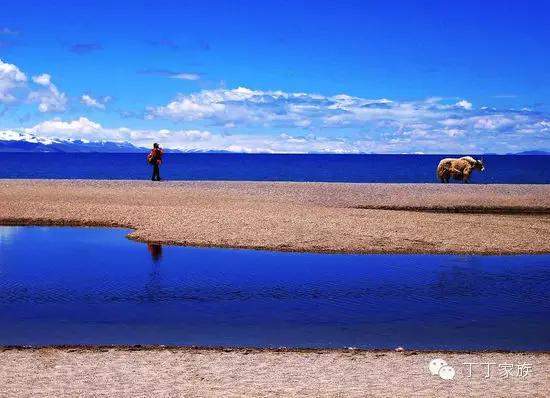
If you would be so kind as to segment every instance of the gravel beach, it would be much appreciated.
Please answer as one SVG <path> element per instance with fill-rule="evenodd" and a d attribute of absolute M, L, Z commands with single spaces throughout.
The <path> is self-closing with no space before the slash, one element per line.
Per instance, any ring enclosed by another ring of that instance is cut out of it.
<path fill-rule="evenodd" d="M 473 396 L 478 397 L 547 397 L 550 390 L 550 354 L 522 353 L 475 353 L 366 351 L 354 350 L 266 350 L 244 349 L 143 348 L 135 349 L 121 347 L 117 348 L 54 348 L 32 349 L 0 349 L 0 375 L 2 396 L 55 397 L 153 397 L 213 396 L 234 397 L 363 397 L 367 396 L 396 397 L 426 396 L 435 397 Z M 429 373 L 428 364 L 434 358 L 444 359 L 456 372 L 451 381 Z"/>
<path fill-rule="evenodd" d="M 459 253 L 482 254 L 550 253 L 550 185 L 370 184 L 225 182 L 170 182 L 75 180 L 0 180 L 0 224 L 17 224 L 120 226 L 134 229 L 129 238 L 164 244 L 250 248 L 292 251 L 366 253 Z"/>

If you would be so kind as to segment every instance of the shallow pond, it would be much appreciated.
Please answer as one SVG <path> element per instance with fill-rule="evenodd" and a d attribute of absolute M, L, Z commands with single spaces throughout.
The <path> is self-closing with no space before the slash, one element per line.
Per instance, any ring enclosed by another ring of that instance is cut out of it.
<path fill-rule="evenodd" d="M 125 239 L 126 230 L 100 228 L 22 227 L 0 227 L 0 345 L 95 344 L 147 344 L 278 347 L 336 347 L 446 349 L 487 349 L 550 350 L 550 255 L 486 256 L 433 255 L 335 255 L 147 245 Z"/>

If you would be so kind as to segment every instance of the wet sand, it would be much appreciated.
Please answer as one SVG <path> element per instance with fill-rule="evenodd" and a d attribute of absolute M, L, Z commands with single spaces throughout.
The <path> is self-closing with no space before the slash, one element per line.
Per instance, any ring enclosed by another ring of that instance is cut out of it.
<path fill-rule="evenodd" d="M 0 180 L 0 224 L 17 224 L 119 226 L 136 229 L 129 238 L 164 244 L 249 248 L 294 251 L 369 253 L 460 253 L 481 254 L 550 253 L 550 185 L 372 184 L 215 182 L 170 182 L 75 180 Z"/>
<path fill-rule="evenodd" d="M 286 397 L 363 397 L 367 396 L 398 397 L 424 396 L 437 397 L 473 396 L 478 397 L 546 397 L 550 391 L 550 354 L 493 353 L 397 352 L 345 350 L 312 350 L 308 351 L 186 349 L 132 349 L 120 347 L 98 349 L 76 348 L 0 349 L 0 396 L 52 397 L 99 397 L 110 396 L 125 397 L 236 396 L 259 397 L 269 396 Z M 456 370 L 454 380 L 444 380 L 429 373 L 428 364 L 433 358 L 442 358 Z M 512 372 L 506 379 L 500 364 L 512 364 Z M 517 366 L 525 364 L 530 368 L 517 377 Z M 490 363 L 490 377 L 486 378 L 487 366 L 481 363 Z M 474 363 L 470 378 L 469 367 L 465 363 Z"/>

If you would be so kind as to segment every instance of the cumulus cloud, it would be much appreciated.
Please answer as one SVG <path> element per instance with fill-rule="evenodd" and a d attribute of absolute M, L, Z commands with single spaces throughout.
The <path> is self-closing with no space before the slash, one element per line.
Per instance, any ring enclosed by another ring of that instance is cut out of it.
<path fill-rule="evenodd" d="M 221 89 L 213 90 L 205 90 L 187 95 L 180 95 L 174 100 L 164 106 L 148 108 L 148 118 L 166 118 L 183 121 L 191 121 L 207 119 L 216 123 L 223 124 L 238 122 L 242 124 L 255 124 L 298 125 L 305 126 L 309 125 L 307 118 L 308 114 L 317 112 L 316 104 L 319 100 L 316 96 L 303 93 L 285 93 L 281 91 L 265 91 L 253 90 L 243 87 L 230 90 Z"/>
<path fill-rule="evenodd" d="M 68 100 L 66 94 L 62 92 L 52 83 L 52 79 L 50 75 L 46 73 L 38 75 L 32 77 L 29 84 L 26 74 L 15 65 L 0 60 L 0 103 L 11 103 L 22 100 L 26 97 L 29 103 L 38 103 L 38 110 L 41 112 L 60 112 L 65 111 Z"/>
<path fill-rule="evenodd" d="M 40 86 L 44 87 L 43 88 L 30 93 L 28 97 L 29 101 L 38 103 L 38 110 L 43 113 L 48 112 L 61 112 L 65 111 L 68 100 L 66 94 L 58 90 L 58 89 L 51 81 L 51 76 L 48 74 L 43 74 L 32 77 L 33 82 Z"/>
<path fill-rule="evenodd" d="M 80 97 L 80 102 L 85 105 L 92 108 L 102 109 L 103 111 L 106 107 L 106 104 L 111 100 L 111 96 L 106 96 L 99 98 L 95 98 L 90 95 L 86 94 L 85 94 Z"/>
<path fill-rule="evenodd" d="M 216 116 L 217 118 L 224 113 L 226 105 L 222 103 L 215 103 L 203 101 L 198 101 L 192 98 L 181 97 L 177 100 L 170 103 L 165 106 L 153 109 L 152 108 L 149 116 L 150 118 L 161 117 L 165 117 L 180 120 L 190 121 L 204 119 Z"/>
<path fill-rule="evenodd" d="M 102 128 L 100 124 L 93 122 L 85 117 L 79 117 L 81 118 L 69 122 L 63 121 L 59 118 L 42 122 L 26 130 L 28 132 L 42 136 L 52 138 L 74 138 L 96 134 L 100 132 Z"/>
<path fill-rule="evenodd" d="M 39 141 L 46 143 L 61 139 L 68 140 L 129 142 L 137 146 L 148 147 L 154 142 L 160 142 L 164 147 L 189 151 L 201 151 L 214 150 L 253 153 L 302 153 L 306 152 L 329 153 L 357 153 L 366 151 L 375 147 L 366 142 L 358 143 L 341 138 L 334 138 L 312 135 L 297 136 L 285 133 L 276 135 L 254 134 L 216 134 L 206 130 L 190 129 L 133 129 L 125 127 L 115 128 L 108 128 L 85 117 L 81 117 L 74 120 L 65 121 L 59 118 L 42 122 L 32 127 L 20 129 L 0 130 L 0 140 L 10 140 L 17 139 L 36 140 L 39 136 Z"/>
<path fill-rule="evenodd" d="M 7 103 L 15 101 L 16 97 L 14 93 L 16 89 L 23 86 L 27 80 L 26 75 L 16 66 L 12 64 L 6 63 L 0 59 L 0 103 Z"/>
<path fill-rule="evenodd" d="M 51 76 L 48 74 L 43 74 L 36 76 L 32 77 L 33 82 L 40 85 L 48 87 L 51 83 Z"/>
<path fill-rule="evenodd" d="M 457 102 L 456 105 L 457 106 L 462 108 L 468 110 L 472 109 L 473 104 L 468 101 L 464 100 L 461 100 Z"/>
<path fill-rule="evenodd" d="M 270 131 L 284 129 L 295 135 L 317 134 L 330 137 L 343 135 L 348 145 L 333 146 L 339 150 L 345 146 L 349 152 L 371 150 L 384 152 L 455 152 L 459 151 L 500 152 L 514 151 L 519 145 L 548 149 L 549 145 L 545 124 L 549 119 L 548 115 L 524 109 L 520 110 L 476 107 L 466 99 L 449 99 L 434 97 L 416 101 L 396 101 L 385 98 L 364 98 L 344 94 L 329 96 L 311 93 L 254 90 L 244 87 L 232 89 L 207 90 L 178 96 L 167 104 L 147 109 L 147 119 L 166 119 L 178 122 L 208 123 L 212 128 L 231 129 L 237 131 L 245 129 Z M 280 137 L 276 144 L 282 146 Z"/>
<path fill-rule="evenodd" d="M 189 151 L 203 151 L 212 150 L 255 153 L 481 153 L 488 152 L 505 153 L 533 149 L 533 141 L 538 149 L 550 149 L 550 120 L 526 121 L 519 113 L 516 118 L 509 117 L 515 124 L 513 129 L 500 130 L 495 118 L 491 119 L 493 124 L 487 124 L 487 120 L 476 116 L 464 119 L 460 125 L 444 123 L 436 130 L 431 124 L 417 123 L 404 126 L 390 123 L 385 127 L 392 127 L 377 134 L 360 134 L 354 137 L 344 134 L 341 129 L 337 134 L 324 129 L 322 133 L 311 133 L 299 134 L 288 131 L 276 134 L 232 132 L 215 132 L 203 129 L 134 129 L 126 127 L 106 127 L 85 117 L 67 121 L 58 118 L 43 122 L 29 128 L 0 131 L 0 139 L 8 139 L 18 134 L 29 134 L 47 141 L 59 139 L 79 139 L 91 141 L 105 141 L 128 142 L 141 147 L 149 147 L 152 142 L 159 142 L 165 147 Z M 475 129 L 475 125 L 481 123 L 482 128 Z"/>
<path fill-rule="evenodd" d="M 126 127 L 114 128 L 109 128 L 82 116 L 77 119 L 65 121 L 59 118 L 44 121 L 28 128 L 4 130 L 0 132 L 0 140 L 9 140 L 16 136 L 33 136 L 48 140 L 64 139 L 95 141 L 129 142 L 138 146 L 147 146 L 156 141 L 162 141 L 165 146 L 173 148 L 193 148 L 197 143 L 212 140 L 212 134 L 207 131 L 192 129 L 188 130 L 148 129 L 131 129 Z"/>
<path fill-rule="evenodd" d="M 462 124 L 472 124 L 474 129 L 487 130 L 499 130 L 509 128 L 526 121 L 528 122 L 528 118 L 522 115 L 508 115 L 510 116 L 503 115 L 493 114 L 495 115 L 478 116 L 464 119 Z"/>
<path fill-rule="evenodd" d="M 472 104 L 464 99 L 454 104 L 443 103 L 441 99 L 433 98 L 423 101 L 398 102 L 383 98 L 373 99 L 357 97 L 344 94 L 329 96 L 307 93 L 289 93 L 281 91 L 268 91 L 254 90 L 244 87 L 231 89 L 204 90 L 200 92 L 177 96 L 174 100 L 162 106 L 148 108 L 149 119 L 162 118 L 183 121 L 207 120 L 214 123 L 224 124 L 237 122 L 242 124 L 308 127 L 312 126 L 329 127 L 363 126 L 367 123 L 391 120 L 402 122 L 415 122 L 427 119 L 436 119 L 447 113 L 454 111 L 460 112 L 472 109 Z"/>
<path fill-rule="evenodd" d="M 151 107 L 146 110 L 146 119 L 155 119 L 154 124 L 159 127 L 165 119 L 170 126 L 185 122 L 185 128 L 158 129 L 117 127 L 106 127 L 83 116 L 74 120 L 53 119 L 22 130 L 25 134 L 33 134 L 51 139 L 60 138 L 118 141 L 126 141 L 139 146 L 149 146 L 153 142 L 160 142 L 166 147 L 185 150 L 220 150 L 227 151 L 300 153 L 304 152 L 333 153 L 479 153 L 490 152 L 503 153 L 534 149 L 550 150 L 550 116 L 544 113 L 525 109 L 497 109 L 483 106 L 477 107 L 466 99 L 432 97 L 424 100 L 401 101 L 384 98 L 367 98 L 342 94 L 329 96 L 313 93 L 253 90 L 244 86 L 232 89 L 214 89 L 179 95 L 164 105 Z M 39 87 L 45 96 L 56 97 L 51 77 L 45 74 L 34 76 L 29 84 Z M 86 106 L 103 109 L 108 97 L 97 98 L 87 94 L 80 97 L 80 101 Z M 0 91 L 13 96 L 15 71 L 12 64 L 2 79 L 12 83 L 2 85 Z M 45 104 L 45 110 L 56 109 L 38 96 L 34 100 Z M 18 83 L 25 84 L 25 78 L 20 77 Z"/>

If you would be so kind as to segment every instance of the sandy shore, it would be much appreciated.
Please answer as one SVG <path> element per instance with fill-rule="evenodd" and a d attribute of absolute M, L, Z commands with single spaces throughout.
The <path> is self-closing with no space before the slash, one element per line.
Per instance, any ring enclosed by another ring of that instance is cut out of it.
<path fill-rule="evenodd" d="M 0 223 L 119 226 L 134 228 L 131 238 L 159 243 L 204 246 L 240 247 L 282 250 L 330 252 L 392 253 L 550 253 L 550 185 L 366 184 L 208 182 L 179 182 L 157 183 L 138 181 L 0 180 Z"/>
<path fill-rule="evenodd" d="M 546 397 L 550 391 L 550 354 L 473 353 L 469 354 L 453 353 L 341 351 L 314 350 L 306 351 L 173 349 L 148 349 L 134 350 L 123 348 L 90 349 L 74 348 L 46 348 L 42 349 L 0 349 L 0 396 L 57 397 L 97 397 L 110 396 L 125 397 L 236 396 L 259 397 L 268 396 L 291 397 L 363 397 L 368 396 L 401 397 L 421 396 L 442 397 L 473 396 L 478 397 Z M 435 358 L 442 358 L 456 370 L 454 380 L 444 380 L 428 373 L 428 363 Z M 501 364 L 511 364 L 514 371 L 505 379 Z M 517 366 L 526 364 L 530 366 L 523 377 L 517 375 Z M 490 377 L 486 379 L 487 365 L 482 363 L 490 363 Z M 467 363 L 473 363 L 471 377 Z"/>

